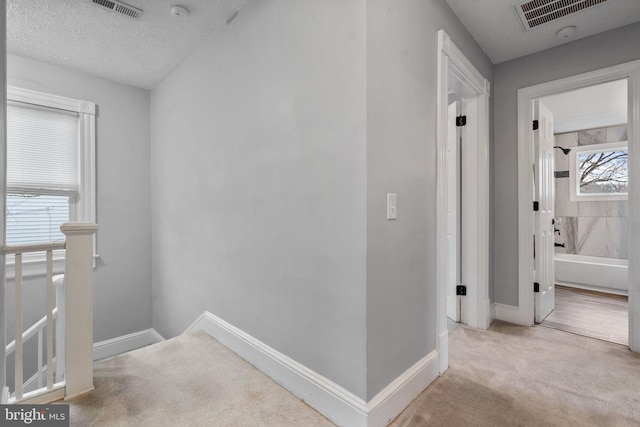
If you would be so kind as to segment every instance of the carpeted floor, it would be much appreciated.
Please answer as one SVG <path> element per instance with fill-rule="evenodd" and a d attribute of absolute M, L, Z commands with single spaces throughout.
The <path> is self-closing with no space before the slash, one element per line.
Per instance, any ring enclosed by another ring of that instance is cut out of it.
<path fill-rule="evenodd" d="M 94 369 L 94 391 L 78 398 L 70 400 L 70 426 L 146 427 L 251 426 L 334 426 L 328 420 L 215 340 L 204 332 L 198 331 L 182 335 L 170 340 L 97 362 Z"/>
<path fill-rule="evenodd" d="M 395 427 L 406 426 L 594 426 L 640 426 L 640 355 L 631 352 L 624 346 L 542 327 L 527 328 L 496 321 L 487 332 L 456 325 L 450 333 L 450 356 L 449 369 L 426 390 L 391 424 Z"/>
<path fill-rule="evenodd" d="M 621 346 L 542 327 L 527 328 L 496 321 L 487 332 L 452 324 L 450 332 L 450 367 L 391 424 L 396 427 L 408 426 L 640 426 L 640 356 Z M 95 368 L 95 391 L 70 402 L 71 426 L 332 426 L 329 421 L 203 332 L 187 334 L 155 345 L 97 362 Z"/>

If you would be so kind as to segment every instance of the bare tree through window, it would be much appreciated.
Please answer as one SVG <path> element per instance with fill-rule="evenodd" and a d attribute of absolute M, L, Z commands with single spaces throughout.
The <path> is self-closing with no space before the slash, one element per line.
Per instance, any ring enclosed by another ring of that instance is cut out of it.
<path fill-rule="evenodd" d="M 628 152 L 626 148 L 625 149 L 578 153 L 579 179 L 580 193 L 585 194 L 616 193 L 627 193 L 628 187 Z"/>

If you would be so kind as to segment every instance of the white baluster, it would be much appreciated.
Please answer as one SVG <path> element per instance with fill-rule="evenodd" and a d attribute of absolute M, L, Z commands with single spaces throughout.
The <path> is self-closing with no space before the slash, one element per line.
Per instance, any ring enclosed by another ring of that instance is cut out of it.
<path fill-rule="evenodd" d="M 18 401 L 23 398 L 23 352 L 22 331 L 23 327 L 22 322 L 22 254 L 18 252 L 15 256 L 15 277 L 14 281 L 15 285 L 15 308 L 16 312 L 15 327 L 15 341 L 16 345 L 15 350 L 15 396 Z"/>
<path fill-rule="evenodd" d="M 37 367 L 38 371 L 37 372 L 38 388 L 42 388 L 43 384 L 42 372 L 43 364 L 43 338 L 42 329 L 38 329 L 38 333 L 37 337 L 38 343 L 38 360 Z"/>
<path fill-rule="evenodd" d="M 53 272 L 52 263 L 52 250 L 48 250 L 46 253 L 46 299 L 47 311 L 46 315 L 47 319 L 46 323 L 47 345 L 47 358 L 46 362 L 47 366 L 47 389 L 53 389 L 53 325 L 53 287 L 52 270 Z"/>

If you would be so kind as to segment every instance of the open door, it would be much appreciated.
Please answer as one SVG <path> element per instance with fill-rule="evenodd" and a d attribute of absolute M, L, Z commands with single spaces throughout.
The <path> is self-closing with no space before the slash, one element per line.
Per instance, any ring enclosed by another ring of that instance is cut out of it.
<path fill-rule="evenodd" d="M 456 290 L 460 280 L 460 247 L 459 243 L 460 231 L 459 200 L 460 200 L 459 183 L 460 160 L 458 129 L 456 123 L 459 101 L 451 101 L 451 95 L 448 109 L 447 150 L 448 195 L 446 217 L 447 241 L 447 317 L 457 322 L 461 322 L 461 299 Z"/>
<path fill-rule="evenodd" d="M 534 121 L 533 125 L 534 157 L 535 164 L 533 169 L 534 177 L 534 274 L 534 312 L 535 322 L 540 323 L 555 309 L 554 239 L 554 224 L 555 190 L 554 176 L 555 162 L 553 124 L 553 113 L 539 101 L 534 101 Z"/>

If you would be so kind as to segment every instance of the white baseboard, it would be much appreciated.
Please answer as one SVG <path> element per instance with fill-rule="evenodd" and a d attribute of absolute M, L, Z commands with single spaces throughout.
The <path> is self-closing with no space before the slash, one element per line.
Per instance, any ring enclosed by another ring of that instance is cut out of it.
<path fill-rule="evenodd" d="M 606 287 L 588 285 L 566 282 L 556 281 L 556 285 L 573 288 L 587 290 L 604 293 L 616 295 L 628 296 L 628 290 L 621 289 L 617 289 Z"/>
<path fill-rule="evenodd" d="M 205 311 L 186 331 L 203 330 L 278 383 L 338 425 L 360 427 L 372 427 L 385 426 L 396 416 L 423 390 L 437 377 L 439 370 L 439 361 L 438 352 L 434 351 L 418 362 L 390 384 L 368 403 L 337 384 L 315 372 L 214 315 Z"/>
<path fill-rule="evenodd" d="M 94 343 L 93 348 L 94 360 L 100 360 L 115 355 L 123 353 L 156 343 L 164 341 L 164 339 L 154 328 L 145 330 L 122 336 L 100 342 Z"/>
<path fill-rule="evenodd" d="M 493 323 L 494 320 L 496 320 L 496 303 L 491 303 L 490 308 L 490 323 Z"/>
<path fill-rule="evenodd" d="M 449 352 L 448 351 L 449 347 L 448 340 L 448 334 L 449 336 L 448 330 L 444 330 L 446 331 L 441 332 L 439 336 L 439 349 L 438 347 L 440 361 L 439 362 L 440 366 L 439 367 L 439 374 L 442 375 L 448 368 L 448 356 Z"/>
<path fill-rule="evenodd" d="M 478 316 L 478 328 L 485 330 L 489 328 L 493 319 L 491 317 L 492 309 L 492 305 L 490 299 L 486 298 L 480 305 L 480 309 L 481 311 Z"/>
<path fill-rule="evenodd" d="M 9 395 L 10 395 L 8 387 L 3 387 L 2 389 L 2 393 L 0 403 L 3 404 L 7 404 L 9 400 Z"/>
<path fill-rule="evenodd" d="M 400 376 L 379 393 L 367 404 L 368 412 L 367 426 L 386 426 L 394 419 L 430 384 L 438 377 L 440 368 L 440 359 L 437 351 L 434 350 Z"/>
<path fill-rule="evenodd" d="M 531 326 L 522 318 L 522 314 L 520 312 L 519 307 L 515 306 L 498 303 L 494 303 L 495 309 L 495 319 L 511 323 L 520 325 Z"/>

